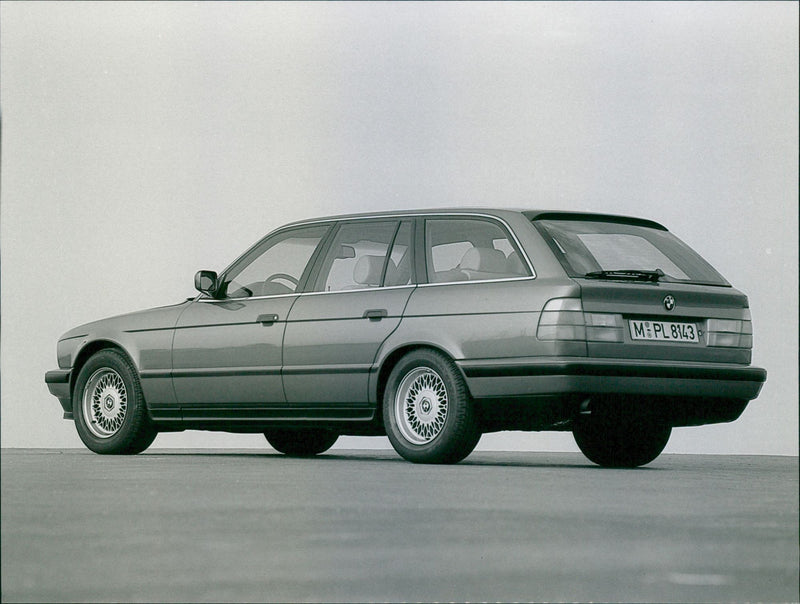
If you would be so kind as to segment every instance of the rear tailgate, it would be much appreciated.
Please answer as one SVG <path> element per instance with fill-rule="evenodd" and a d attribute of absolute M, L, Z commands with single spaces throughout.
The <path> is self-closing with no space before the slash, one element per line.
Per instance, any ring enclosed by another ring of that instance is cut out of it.
<path fill-rule="evenodd" d="M 588 357 L 603 358 L 642 359 L 747 364 L 751 362 L 752 332 L 747 296 L 733 288 L 694 284 L 615 281 L 578 278 L 581 289 L 582 304 L 587 320 L 587 329 L 600 334 L 613 331 L 613 341 L 599 341 L 587 334 Z"/>

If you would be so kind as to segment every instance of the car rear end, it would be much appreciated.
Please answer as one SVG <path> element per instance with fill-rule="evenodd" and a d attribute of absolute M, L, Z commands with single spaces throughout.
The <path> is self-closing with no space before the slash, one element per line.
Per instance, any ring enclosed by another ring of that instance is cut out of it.
<path fill-rule="evenodd" d="M 618 414 L 635 411 L 673 426 L 734 421 L 750 400 L 757 396 L 767 375 L 763 369 L 750 367 L 753 338 L 752 322 L 747 297 L 737 290 L 695 252 L 656 222 L 622 217 L 551 212 L 526 214 L 571 279 L 580 286 L 578 296 L 552 299 L 543 307 L 536 336 L 541 340 L 586 342 L 586 359 L 563 362 L 565 374 L 574 376 L 570 389 L 582 390 L 588 395 L 581 411 L 589 415 L 600 400 L 605 406 L 616 405 Z"/>

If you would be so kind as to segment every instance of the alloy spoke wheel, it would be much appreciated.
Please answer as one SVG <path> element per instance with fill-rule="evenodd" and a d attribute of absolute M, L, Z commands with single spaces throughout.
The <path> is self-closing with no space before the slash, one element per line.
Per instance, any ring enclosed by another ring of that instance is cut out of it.
<path fill-rule="evenodd" d="M 439 435 L 444 426 L 448 411 L 448 397 L 444 382 L 436 372 L 427 367 L 419 367 L 409 372 L 400 383 L 395 399 L 395 415 L 398 426 L 404 438 L 409 442 L 416 445 L 423 445 L 431 442 Z"/>
<path fill-rule="evenodd" d="M 83 412 L 87 426 L 94 436 L 101 438 L 109 438 L 115 435 L 120 430 L 126 415 L 128 404 L 128 394 L 122 377 L 112 369 L 105 367 L 94 372 L 86 383 L 82 396 Z"/>

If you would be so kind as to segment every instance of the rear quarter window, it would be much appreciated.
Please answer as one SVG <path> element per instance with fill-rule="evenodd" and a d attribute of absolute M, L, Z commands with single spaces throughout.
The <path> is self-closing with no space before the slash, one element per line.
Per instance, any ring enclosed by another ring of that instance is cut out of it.
<path fill-rule="evenodd" d="M 527 263 L 505 228 L 495 221 L 482 218 L 428 218 L 425 222 L 426 259 L 429 282 L 436 283 L 496 280 L 528 277 L 532 275 Z"/>

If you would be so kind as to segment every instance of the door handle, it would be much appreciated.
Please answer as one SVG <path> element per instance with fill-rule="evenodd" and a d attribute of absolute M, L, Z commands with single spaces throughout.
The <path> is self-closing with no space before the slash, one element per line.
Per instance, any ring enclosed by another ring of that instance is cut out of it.
<path fill-rule="evenodd" d="M 388 311 L 385 309 L 370 309 L 365 311 L 362 317 L 368 319 L 372 321 L 379 321 L 384 318 L 388 316 Z"/>
<path fill-rule="evenodd" d="M 263 314 L 258 316 L 256 321 L 260 323 L 265 326 L 273 325 L 279 318 L 277 314 Z"/>

